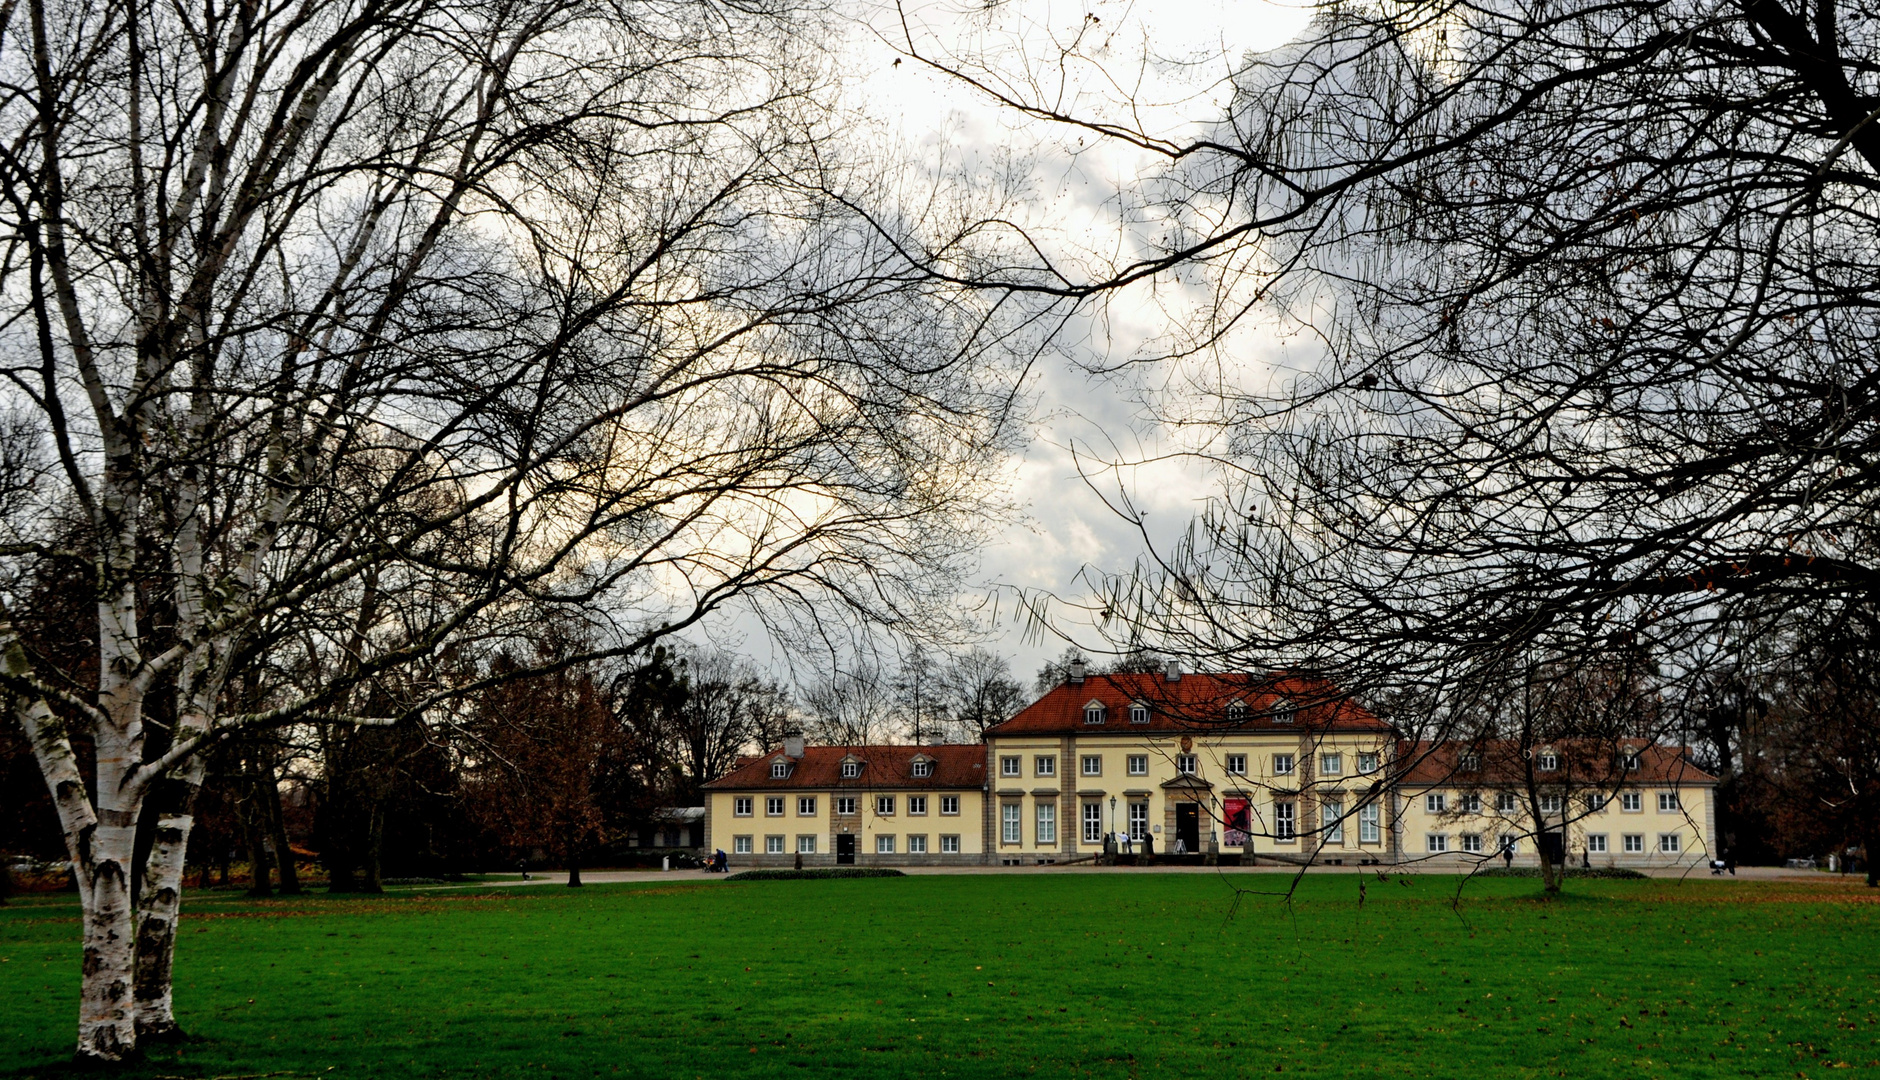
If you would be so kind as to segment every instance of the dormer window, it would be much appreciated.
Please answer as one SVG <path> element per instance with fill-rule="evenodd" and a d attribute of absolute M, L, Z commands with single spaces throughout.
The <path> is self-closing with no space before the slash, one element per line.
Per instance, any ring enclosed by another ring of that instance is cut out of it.
<path fill-rule="evenodd" d="M 1624 766 L 1627 771 L 1637 771 L 1640 767 L 1640 759 L 1638 754 L 1628 752 L 1624 757 Z"/>
<path fill-rule="evenodd" d="M 1480 771 L 1480 758 L 1478 754 L 1469 753 L 1461 756 L 1459 764 L 1459 771 L 1472 773 Z"/>
<path fill-rule="evenodd" d="M 1105 723 L 1107 710 L 1101 702 L 1093 701 L 1084 706 L 1084 722 L 1088 725 L 1099 725 Z"/>
<path fill-rule="evenodd" d="M 1293 703 L 1285 699 L 1281 699 L 1275 703 L 1272 712 L 1272 723 L 1279 725 L 1289 725 L 1295 722 L 1297 709 Z"/>
<path fill-rule="evenodd" d="M 1247 707 L 1244 701 L 1237 700 L 1228 704 L 1226 711 L 1226 719 L 1231 723 L 1245 723 L 1247 716 Z"/>
<path fill-rule="evenodd" d="M 1150 721 L 1150 709 L 1145 703 L 1137 702 L 1131 705 L 1129 712 L 1130 723 L 1145 724 Z"/>
<path fill-rule="evenodd" d="M 931 760 L 923 759 L 918 759 L 912 762 L 911 772 L 914 778 L 926 778 L 932 775 L 933 764 Z"/>
<path fill-rule="evenodd" d="M 789 774 L 789 762 L 782 760 L 774 761 L 769 772 L 772 779 L 780 779 L 787 778 Z"/>
<path fill-rule="evenodd" d="M 856 761 L 844 761 L 841 766 L 841 776 L 845 779 L 854 779 L 860 776 L 862 769 L 861 763 Z"/>
<path fill-rule="evenodd" d="M 1545 752 L 1538 755 L 1537 764 L 1538 771 L 1547 772 L 1557 771 L 1559 766 L 1557 753 Z"/>

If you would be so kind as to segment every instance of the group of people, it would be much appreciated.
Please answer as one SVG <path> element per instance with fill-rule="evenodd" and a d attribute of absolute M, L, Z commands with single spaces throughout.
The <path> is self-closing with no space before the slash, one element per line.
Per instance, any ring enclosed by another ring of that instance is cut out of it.
<path fill-rule="evenodd" d="M 1135 854 L 1135 840 L 1128 832 L 1118 831 L 1111 833 L 1106 833 L 1104 839 L 1106 854 Z M 1154 841 L 1152 835 L 1145 833 L 1141 840 L 1143 856 L 1154 856 Z"/>

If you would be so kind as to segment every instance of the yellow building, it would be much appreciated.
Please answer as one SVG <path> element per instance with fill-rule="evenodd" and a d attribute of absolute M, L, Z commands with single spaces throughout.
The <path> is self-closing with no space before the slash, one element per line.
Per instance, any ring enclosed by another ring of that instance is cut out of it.
<path fill-rule="evenodd" d="M 978 745 L 910 746 L 805 746 L 800 736 L 790 736 L 778 751 L 744 760 L 726 776 L 705 785 L 707 849 L 724 849 L 733 865 L 752 866 L 817 865 L 925 865 L 978 864 L 984 861 L 985 809 L 984 747 Z"/>

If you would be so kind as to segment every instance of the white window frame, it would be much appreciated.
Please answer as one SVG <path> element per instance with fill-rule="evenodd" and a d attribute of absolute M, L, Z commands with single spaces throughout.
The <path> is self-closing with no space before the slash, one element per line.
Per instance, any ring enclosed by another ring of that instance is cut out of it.
<path fill-rule="evenodd" d="M 1447 813 L 1447 797 L 1445 793 L 1433 792 L 1425 794 L 1425 813 Z"/>
<path fill-rule="evenodd" d="M 1373 844 L 1381 842 L 1381 815 L 1379 803 L 1369 803 L 1360 807 L 1358 811 L 1359 831 L 1359 842 Z"/>
<path fill-rule="evenodd" d="M 1005 844 L 1022 844 L 1022 806 L 1016 802 L 1004 802 L 1002 806 L 1001 815 L 1002 827 L 1001 842 Z"/>
<path fill-rule="evenodd" d="M 1623 851 L 1628 854 L 1639 854 L 1644 852 L 1644 834 L 1623 834 Z"/>
<path fill-rule="evenodd" d="M 1102 755 L 1081 755 L 1081 776 L 1102 776 Z"/>
<path fill-rule="evenodd" d="M 797 817 L 812 817 L 816 816 L 817 797 L 813 796 L 799 796 L 797 800 Z"/>
<path fill-rule="evenodd" d="M 858 799 L 854 796 L 835 796 L 834 801 L 834 811 L 837 816 L 856 816 Z"/>
<path fill-rule="evenodd" d="M 1244 701 L 1237 700 L 1228 704 L 1225 711 L 1225 718 L 1229 724 L 1244 724 L 1247 718 L 1248 710 Z"/>
<path fill-rule="evenodd" d="M 1426 853 L 1433 854 L 1439 854 L 1448 852 L 1448 834 L 1434 833 L 1426 834 Z"/>
<path fill-rule="evenodd" d="M 1496 811 L 1503 814 L 1514 813 L 1518 811 L 1518 802 L 1515 794 L 1508 792 L 1499 792 L 1496 796 Z"/>
<path fill-rule="evenodd" d="M 1558 771 L 1559 763 L 1557 754 L 1549 752 L 1537 755 L 1536 766 L 1538 772 L 1553 772 Z"/>
<path fill-rule="evenodd" d="M 1130 709 L 1130 722 L 1140 724 L 1149 723 L 1151 718 L 1150 711 L 1147 705 L 1142 703 L 1133 703 Z"/>
<path fill-rule="evenodd" d="M 1127 760 L 1127 774 L 1134 776 L 1147 776 L 1148 772 L 1148 755 L 1128 755 Z"/>
<path fill-rule="evenodd" d="M 888 855 L 895 854 L 896 841 L 894 834 L 877 834 L 876 855 Z"/>
<path fill-rule="evenodd" d="M 1107 711 L 1104 706 L 1098 703 L 1091 703 L 1084 708 L 1084 724 L 1093 726 L 1105 724 Z"/>
<path fill-rule="evenodd" d="M 854 779 L 859 777 L 861 773 L 861 764 L 858 762 L 843 762 L 841 766 L 841 776 L 845 779 Z"/>
<path fill-rule="evenodd" d="M 1056 767 L 1058 760 L 1056 755 L 1034 755 L 1034 776 L 1040 778 L 1051 778 L 1057 776 Z"/>
<path fill-rule="evenodd" d="M 1343 825 L 1344 808 L 1342 799 L 1326 799 L 1321 801 L 1320 816 L 1320 824 L 1324 842 L 1330 844 L 1342 844 L 1344 840 Z"/>
<path fill-rule="evenodd" d="M 789 773 L 789 766 L 787 762 L 779 761 L 772 764 L 770 772 L 770 777 L 774 779 L 780 779 L 787 778 Z"/>
<path fill-rule="evenodd" d="M 1096 800 L 1083 800 L 1081 813 L 1082 842 L 1093 844 L 1102 842 L 1102 804 Z"/>
<path fill-rule="evenodd" d="M 1001 777 L 1022 777 L 1022 756 L 1001 756 Z"/>
<path fill-rule="evenodd" d="M 766 817 L 783 817 L 786 812 L 786 798 L 781 796 L 766 796 Z"/>
<path fill-rule="evenodd" d="M 875 815 L 883 817 L 895 815 L 895 796 L 891 795 L 876 795 Z"/>
<path fill-rule="evenodd" d="M 1483 839 L 1481 834 L 1475 833 L 1462 833 L 1459 838 L 1461 852 L 1471 854 L 1481 854 L 1483 850 Z"/>
<path fill-rule="evenodd" d="M 746 855 L 754 853 L 753 837 L 749 835 L 734 836 L 734 847 L 733 854 L 742 854 Z"/>
<path fill-rule="evenodd" d="M 1320 753 L 1320 774 L 1329 776 L 1334 775 L 1342 775 L 1342 753 Z"/>
<path fill-rule="evenodd" d="M 1282 699 L 1276 703 L 1271 713 L 1272 721 L 1275 725 L 1291 725 L 1296 721 L 1297 708 L 1292 702 Z"/>
<path fill-rule="evenodd" d="M 1681 804 L 1678 792 L 1658 792 L 1658 812 L 1681 812 Z"/>
<path fill-rule="evenodd" d="M 1681 852 L 1681 834 L 1673 832 L 1674 833 L 1660 833 L 1659 838 L 1659 852 L 1663 854 L 1677 854 Z"/>
<path fill-rule="evenodd" d="M 930 761 L 913 761 L 911 769 L 911 775 L 916 778 L 927 778 L 931 777 L 933 769 L 933 763 Z"/>
<path fill-rule="evenodd" d="M 1273 754 L 1273 774 L 1279 776 L 1290 775 L 1294 773 L 1296 762 L 1295 755 L 1289 754 Z"/>
<path fill-rule="evenodd" d="M 1543 813 L 1561 813 L 1563 805 L 1563 797 L 1558 794 L 1543 794 L 1538 797 L 1540 810 Z"/>
<path fill-rule="evenodd" d="M 754 798 L 749 796 L 736 796 L 734 800 L 734 817 L 749 817 L 754 816 Z"/>
<path fill-rule="evenodd" d="M 1469 753 L 1461 756 L 1458 766 L 1458 771 L 1472 773 L 1480 771 L 1480 759 L 1479 754 Z"/>
<path fill-rule="evenodd" d="M 1621 813 L 1637 813 L 1642 812 L 1642 793 L 1635 791 L 1621 792 Z"/>
<path fill-rule="evenodd" d="M 1516 834 L 1504 833 L 1498 836 L 1497 853 L 1503 852 L 1518 853 L 1519 849 L 1519 839 Z"/>
<path fill-rule="evenodd" d="M 928 797 L 924 795 L 907 795 L 906 802 L 908 815 L 923 816 L 927 814 Z"/>
<path fill-rule="evenodd" d="M 1274 842 L 1292 842 L 1296 837 L 1297 820 L 1296 813 L 1296 804 L 1291 801 L 1278 801 L 1274 804 Z"/>
<path fill-rule="evenodd" d="M 1055 846 L 1058 841 L 1056 810 L 1057 806 L 1055 801 L 1041 801 L 1035 803 L 1034 826 L 1035 845 L 1040 846 Z"/>
<path fill-rule="evenodd" d="M 960 812 L 960 797 L 956 795 L 941 795 L 940 800 L 940 815 L 945 816 L 957 816 Z"/>
<path fill-rule="evenodd" d="M 961 851 L 959 835 L 945 834 L 940 837 L 940 854 L 957 854 Z"/>
<path fill-rule="evenodd" d="M 1246 774 L 1247 762 L 1247 754 L 1227 754 L 1226 759 L 1226 772 L 1230 775 L 1242 776 Z"/>
<path fill-rule="evenodd" d="M 1458 810 L 1469 813 L 1481 813 L 1480 795 L 1475 793 L 1458 795 Z"/>
<path fill-rule="evenodd" d="M 1624 755 L 1624 767 L 1626 771 L 1636 771 L 1640 769 L 1641 765 L 1640 755 L 1636 753 L 1628 753 Z"/>
<path fill-rule="evenodd" d="M 797 854 L 815 854 L 817 850 L 817 837 L 813 834 L 799 834 L 797 838 Z"/>
<path fill-rule="evenodd" d="M 1589 853 L 1598 853 L 1602 854 L 1609 851 L 1607 834 L 1586 834 L 1586 849 Z"/>
<path fill-rule="evenodd" d="M 1379 761 L 1379 755 L 1373 752 L 1361 752 L 1356 755 L 1357 759 L 1357 769 L 1360 774 L 1367 774 L 1377 770 Z"/>
<path fill-rule="evenodd" d="M 1198 771 L 1198 756 L 1191 753 L 1183 753 L 1176 756 L 1176 770 L 1179 775 L 1196 775 Z"/>
<path fill-rule="evenodd" d="M 1607 797 L 1599 793 L 1595 793 L 1585 796 L 1584 803 L 1587 813 L 1592 814 L 1603 812 L 1608 801 Z"/>
<path fill-rule="evenodd" d="M 1149 824 L 1148 820 L 1149 802 L 1138 800 L 1129 803 L 1127 833 L 1133 841 L 1142 841 L 1149 833 Z"/>
<path fill-rule="evenodd" d="M 765 835 L 766 845 L 765 854 L 780 855 L 786 853 L 786 837 L 782 835 Z"/>
<path fill-rule="evenodd" d="M 907 838 L 907 853 L 911 855 L 923 855 L 928 853 L 927 835 L 923 834 L 909 834 Z"/>

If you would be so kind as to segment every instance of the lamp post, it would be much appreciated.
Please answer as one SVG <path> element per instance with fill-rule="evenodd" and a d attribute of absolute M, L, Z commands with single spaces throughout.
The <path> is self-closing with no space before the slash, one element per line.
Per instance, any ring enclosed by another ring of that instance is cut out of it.
<path fill-rule="evenodd" d="M 1114 862 L 1114 855 L 1118 846 L 1116 840 L 1116 831 L 1114 827 L 1114 816 L 1117 800 L 1116 796 L 1113 795 L 1109 797 L 1110 816 L 1110 831 L 1112 850 L 1112 859 Z"/>

